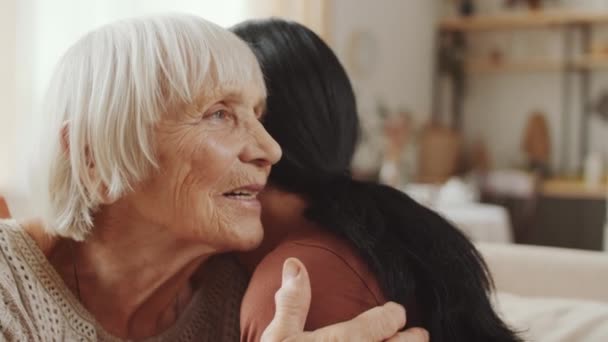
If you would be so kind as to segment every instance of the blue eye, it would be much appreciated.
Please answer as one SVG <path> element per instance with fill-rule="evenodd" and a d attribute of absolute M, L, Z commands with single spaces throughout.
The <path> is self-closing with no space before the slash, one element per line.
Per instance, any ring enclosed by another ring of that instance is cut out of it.
<path fill-rule="evenodd" d="M 222 103 L 217 103 L 204 112 L 204 114 L 202 117 L 202 121 L 206 122 L 211 125 L 216 126 L 226 127 L 228 125 L 234 125 L 237 121 L 237 116 L 235 111 L 233 107 Z"/>
<path fill-rule="evenodd" d="M 220 108 L 210 111 L 205 115 L 204 114 L 203 120 L 210 120 L 218 123 L 223 122 L 229 121 L 229 120 L 233 119 L 233 114 L 229 109 L 225 108 Z"/>
<path fill-rule="evenodd" d="M 220 110 L 218 110 L 212 113 L 211 112 L 210 118 L 214 119 L 218 119 L 221 120 L 226 119 L 228 115 L 226 110 L 222 109 Z"/>

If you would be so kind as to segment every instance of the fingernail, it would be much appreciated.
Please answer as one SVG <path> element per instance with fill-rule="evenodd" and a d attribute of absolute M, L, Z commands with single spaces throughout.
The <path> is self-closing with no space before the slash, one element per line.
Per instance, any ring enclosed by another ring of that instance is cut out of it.
<path fill-rule="evenodd" d="M 388 302 L 384 304 L 384 307 L 390 309 L 392 313 L 392 316 L 399 317 L 400 321 L 399 323 L 400 327 L 406 326 L 405 325 L 407 321 L 407 312 L 404 306 L 401 305 L 395 302 Z"/>
<path fill-rule="evenodd" d="M 430 336 L 429 332 L 425 329 L 421 328 L 412 328 L 412 330 L 416 330 L 417 334 L 418 333 L 422 336 L 423 340 L 424 341 L 428 341 L 430 340 Z"/>
<path fill-rule="evenodd" d="M 283 269 L 283 280 L 282 278 L 283 283 L 294 280 L 298 275 L 300 273 L 300 269 L 299 264 L 292 259 L 290 258 L 285 261 Z"/>

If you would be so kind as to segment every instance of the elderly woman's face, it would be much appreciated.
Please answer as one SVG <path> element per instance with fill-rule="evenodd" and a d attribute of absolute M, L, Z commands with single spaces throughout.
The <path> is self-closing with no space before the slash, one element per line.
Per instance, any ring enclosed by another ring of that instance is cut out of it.
<path fill-rule="evenodd" d="M 264 235 L 260 220 L 261 206 L 256 197 L 265 185 L 272 165 L 280 159 L 281 149 L 265 130 L 259 120 L 265 100 L 263 89 L 252 85 L 230 91 L 226 91 L 206 100 L 202 107 L 183 108 L 161 120 L 157 130 L 160 171 L 144 184 L 137 197 L 142 200 L 138 205 L 154 222 L 165 226 L 174 231 L 177 236 L 206 243 L 219 250 L 245 250 L 257 246 Z"/>

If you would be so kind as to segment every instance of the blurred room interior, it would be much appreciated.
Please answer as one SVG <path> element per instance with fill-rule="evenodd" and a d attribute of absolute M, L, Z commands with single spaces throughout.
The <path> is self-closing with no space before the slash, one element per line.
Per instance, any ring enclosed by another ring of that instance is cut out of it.
<path fill-rule="evenodd" d="M 528 298 L 561 298 L 565 300 L 541 304 L 533 301 L 527 314 L 513 315 L 514 324 L 524 324 L 534 313 L 547 314 L 546 307 L 572 310 L 562 316 L 563 322 L 584 321 L 592 308 L 580 309 L 574 302 L 596 303 L 608 301 L 608 0 L 257 0 L 96 0 L 0 0 L 0 8 L 0 200 L 0 216 L 28 217 L 32 210 L 26 206 L 31 192 L 26 175 L 29 135 L 37 124 L 34 118 L 52 68 L 62 52 L 82 34 L 95 27 L 119 18 L 165 11 L 190 12 L 227 27 L 246 19 L 277 16 L 296 20 L 314 29 L 330 44 L 344 64 L 355 87 L 361 121 L 361 139 L 352 170 L 354 177 L 376 180 L 396 187 L 449 219 L 483 249 L 500 291 Z M 599 341 L 596 335 L 543 335 L 542 328 L 526 326 L 537 341 L 576 341 L 563 336 L 587 336 L 579 341 Z"/>

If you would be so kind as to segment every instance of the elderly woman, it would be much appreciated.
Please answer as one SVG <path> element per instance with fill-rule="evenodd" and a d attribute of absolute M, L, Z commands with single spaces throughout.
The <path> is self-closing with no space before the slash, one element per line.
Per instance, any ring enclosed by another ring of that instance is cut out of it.
<path fill-rule="evenodd" d="M 64 54 L 52 79 L 47 99 L 35 188 L 42 222 L 0 221 L 0 336 L 7 340 L 26 341 L 74 340 L 105 341 L 151 338 L 158 341 L 222 341 L 239 339 L 238 312 L 247 278 L 230 258 L 210 258 L 220 252 L 249 250 L 261 242 L 260 203 L 255 196 L 264 188 L 272 165 L 281 158 L 281 149 L 260 124 L 266 96 L 262 75 L 255 58 L 245 43 L 229 32 L 199 18 L 187 16 L 158 16 L 121 21 L 101 28 L 84 36 Z M 307 307 L 307 272 L 297 260 L 286 261 L 282 288 L 277 297 L 277 314 L 265 336 L 267 340 L 363 337 L 375 341 L 388 338 L 403 325 L 405 318 L 397 304 L 380 307 L 351 322 L 312 333 L 300 334 Z M 392 324 L 374 324 L 389 317 Z M 293 294 L 304 290 L 302 298 Z"/>

